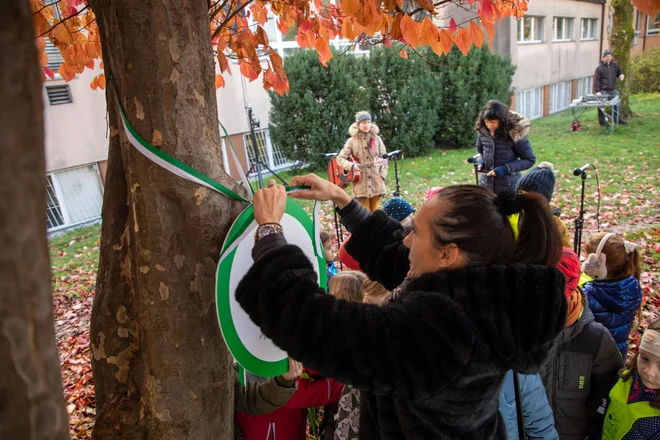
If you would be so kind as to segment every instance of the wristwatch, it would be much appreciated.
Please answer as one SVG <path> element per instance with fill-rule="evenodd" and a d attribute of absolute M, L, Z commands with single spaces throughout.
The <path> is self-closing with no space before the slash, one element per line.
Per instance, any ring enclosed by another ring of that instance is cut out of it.
<path fill-rule="evenodd" d="M 283 233 L 283 229 L 281 225 L 277 223 L 266 223 L 259 226 L 255 233 L 254 238 L 255 244 L 259 240 L 266 236 L 273 234 L 279 233 Z"/>

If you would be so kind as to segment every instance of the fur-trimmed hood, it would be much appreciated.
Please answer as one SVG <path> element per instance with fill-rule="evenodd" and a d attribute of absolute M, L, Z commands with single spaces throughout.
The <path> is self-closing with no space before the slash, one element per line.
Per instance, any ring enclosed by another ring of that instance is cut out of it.
<path fill-rule="evenodd" d="M 512 126 L 508 130 L 508 134 L 515 143 L 529 136 L 531 126 L 531 121 L 523 115 L 509 110 Z M 476 131 L 485 136 L 490 136 L 490 132 L 486 127 L 481 125 L 481 119 L 477 122 Z"/>
<path fill-rule="evenodd" d="M 349 128 L 348 132 L 351 137 L 355 137 L 359 132 L 358 128 L 357 123 L 353 123 Z M 378 126 L 374 123 L 373 122 L 370 130 L 370 134 L 374 136 L 378 135 L 380 131 Z"/>

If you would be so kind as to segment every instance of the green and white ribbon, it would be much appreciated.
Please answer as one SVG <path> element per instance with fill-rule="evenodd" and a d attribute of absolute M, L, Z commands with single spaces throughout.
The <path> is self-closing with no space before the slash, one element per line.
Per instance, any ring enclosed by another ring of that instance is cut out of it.
<path fill-rule="evenodd" d="M 209 177 L 155 147 L 141 137 L 128 121 L 120 104 L 117 105 L 119 109 L 126 135 L 130 142 L 140 153 L 165 169 L 182 178 L 199 184 L 215 191 L 246 203 L 251 203 L 249 200 Z"/>

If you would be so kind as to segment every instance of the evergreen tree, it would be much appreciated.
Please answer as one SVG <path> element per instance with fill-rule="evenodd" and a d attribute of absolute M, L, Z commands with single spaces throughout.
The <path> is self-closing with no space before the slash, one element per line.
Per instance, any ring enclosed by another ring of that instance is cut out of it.
<path fill-rule="evenodd" d="M 368 92 L 363 85 L 365 81 L 362 72 L 363 59 L 347 54 L 333 57 L 326 68 L 320 64 L 316 51 L 302 50 L 285 59 L 284 63 L 290 86 L 290 93 L 281 96 L 271 91 L 270 133 L 273 142 L 280 147 L 287 158 L 310 164 L 313 170 L 327 167 L 327 160 L 321 157 L 321 153 L 339 152 L 348 137 L 348 128 L 353 121 L 355 113 L 368 108 Z"/>

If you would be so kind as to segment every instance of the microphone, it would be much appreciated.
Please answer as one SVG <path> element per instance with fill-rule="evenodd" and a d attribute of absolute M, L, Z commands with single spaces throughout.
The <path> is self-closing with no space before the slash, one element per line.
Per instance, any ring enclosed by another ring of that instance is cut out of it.
<path fill-rule="evenodd" d="M 583 174 L 586 170 L 588 168 L 592 166 L 592 164 L 587 163 L 580 168 L 576 168 L 573 172 L 574 176 L 579 176 Z"/>
<path fill-rule="evenodd" d="M 339 155 L 339 153 L 321 153 L 320 156 L 324 158 L 330 158 L 335 157 Z"/>
<path fill-rule="evenodd" d="M 478 153 L 473 156 L 467 159 L 467 162 L 470 163 L 475 163 L 477 162 L 481 155 Z"/>
<path fill-rule="evenodd" d="M 396 150 L 389 153 L 387 153 L 383 155 L 382 156 L 383 159 L 388 159 L 394 156 L 397 156 L 401 154 L 403 152 L 400 150 Z"/>

